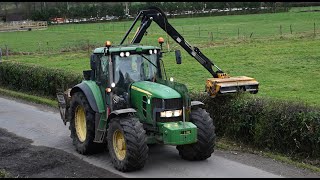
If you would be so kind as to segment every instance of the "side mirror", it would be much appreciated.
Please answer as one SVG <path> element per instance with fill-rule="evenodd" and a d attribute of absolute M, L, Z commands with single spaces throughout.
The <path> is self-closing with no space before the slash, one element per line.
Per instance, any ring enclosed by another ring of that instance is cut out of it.
<path fill-rule="evenodd" d="M 90 58 L 90 66 L 92 70 L 96 70 L 97 69 L 96 58 L 97 60 L 96 56 L 98 55 L 92 54 Z"/>
<path fill-rule="evenodd" d="M 91 79 L 92 71 L 93 70 L 84 70 L 83 72 L 83 76 L 85 80 L 90 80 Z"/>
<path fill-rule="evenodd" d="M 177 64 L 181 64 L 181 54 L 180 50 L 175 50 L 176 62 Z"/>

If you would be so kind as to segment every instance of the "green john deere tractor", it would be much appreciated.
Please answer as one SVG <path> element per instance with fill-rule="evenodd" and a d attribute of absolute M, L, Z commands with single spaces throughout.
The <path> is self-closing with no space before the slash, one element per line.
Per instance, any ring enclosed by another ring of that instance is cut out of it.
<path fill-rule="evenodd" d="M 143 168 L 148 157 L 148 144 L 162 144 L 175 146 L 182 158 L 188 160 L 204 160 L 210 157 L 214 151 L 215 141 L 215 128 L 213 120 L 206 110 L 202 108 L 203 103 L 199 101 L 191 101 L 187 87 L 183 84 L 176 82 L 171 78 L 167 78 L 162 59 L 162 48 L 151 46 L 140 45 L 139 43 L 152 21 L 156 23 L 214 76 L 206 80 L 206 90 L 209 96 L 213 97 L 218 94 L 242 91 L 248 91 L 254 93 L 258 92 L 258 83 L 252 78 L 243 76 L 239 77 L 229 77 L 216 66 L 195 47 L 191 46 L 168 22 L 163 12 L 157 8 L 151 8 L 139 13 L 120 45 L 113 46 L 108 40 L 104 47 L 96 48 L 90 58 L 90 70 L 83 71 L 84 80 L 70 89 L 57 93 L 61 117 L 65 125 L 69 122 L 73 143 L 77 151 L 82 154 L 87 154 L 108 148 L 114 167 L 123 172 L 137 170 Z M 141 24 L 130 44 L 122 45 L 135 24 L 142 14 Z M 177 49 L 176 56 L 177 65 L 181 63 L 181 54 Z M 162 47 L 163 39 L 159 38 L 160 47 Z M 212 66 L 218 68 L 217 72 L 212 71 Z"/>
<path fill-rule="evenodd" d="M 204 160 L 211 156 L 214 150 L 215 138 L 215 129 L 213 121 L 205 110 L 200 107 L 201 102 L 191 101 L 185 85 L 165 79 L 163 65 L 161 59 L 161 51 L 158 47 L 150 46 L 132 45 L 128 46 L 115 46 L 96 48 L 91 58 L 91 70 L 84 71 L 84 81 L 63 93 L 57 93 L 58 97 L 61 115 L 64 123 L 70 122 L 71 136 L 77 151 L 82 154 L 93 153 L 107 145 L 114 167 L 121 171 L 129 171 L 141 169 L 144 165 L 148 157 L 148 144 L 154 144 L 158 143 L 176 146 L 182 159 L 192 160 Z"/>

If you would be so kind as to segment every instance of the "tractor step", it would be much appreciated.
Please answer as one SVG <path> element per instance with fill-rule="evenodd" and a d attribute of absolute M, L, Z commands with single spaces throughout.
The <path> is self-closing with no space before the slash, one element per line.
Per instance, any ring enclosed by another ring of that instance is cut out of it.
<path fill-rule="evenodd" d="M 218 94 L 234 93 L 238 92 L 245 91 L 252 93 L 257 93 L 258 91 L 259 82 L 258 82 L 253 78 L 245 76 L 236 76 L 238 77 L 233 77 L 213 78 L 208 78 L 206 84 L 206 91 L 211 97 L 215 97 Z"/>
<path fill-rule="evenodd" d="M 68 122 L 67 117 L 67 113 L 66 115 L 67 111 L 66 113 L 67 109 L 67 102 L 66 102 L 64 93 L 60 92 L 59 91 L 56 95 L 58 100 L 58 105 L 60 113 L 61 119 L 62 119 L 64 124 L 66 125 L 67 120 Z"/>

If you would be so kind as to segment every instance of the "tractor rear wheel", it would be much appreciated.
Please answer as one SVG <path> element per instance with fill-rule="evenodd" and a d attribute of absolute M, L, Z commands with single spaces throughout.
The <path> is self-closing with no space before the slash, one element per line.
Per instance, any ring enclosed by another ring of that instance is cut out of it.
<path fill-rule="evenodd" d="M 93 142 L 95 134 L 95 125 L 94 127 L 95 114 L 91 107 L 90 106 L 87 99 L 83 93 L 81 92 L 77 92 L 72 96 L 70 106 L 70 115 L 71 117 L 70 122 L 71 138 L 73 139 L 73 143 L 77 151 L 81 154 L 88 154 L 96 152 L 99 148 L 97 144 Z"/>
<path fill-rule="evenodd" d="M 184 159 L 193 161 L 202 160 L 209 158 L 214 151 L 215 141 L 215 127 L 212 119 L 205 109 L 199 108 L 197 108 L 191 112 L 191 116 L 190 119 L 197 127 L 197 142 L 192 144 L 180 145 L 176 147 L 179 152 L 179 155 Z"/>
<path fill-rule="evenodd" d="M 123 172 L 127 172 L 141 169 L 143 168 L 148 157 L 148 151 L 146 131 L 143 129 L 143 125 L 139 122 L 138 118 L 127 116 L 125 117 L 116 117 L 111 120 L 109 124 L 107 136 L 107 140 L 109 151 L 111 158 L 113 164 L 116 169 Z"/>

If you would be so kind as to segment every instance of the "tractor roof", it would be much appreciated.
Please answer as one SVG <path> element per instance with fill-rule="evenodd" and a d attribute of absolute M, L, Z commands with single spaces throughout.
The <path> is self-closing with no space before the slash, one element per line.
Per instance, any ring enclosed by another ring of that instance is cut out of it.
<path fill-rule="evenodd" d="M 111 53 L 115 52 L 128 51 L 134 51 L 138 48 L 141 48 L 143 50 L 156 49 L 160 49 L 159 47 L 153 46 L 147 46 L 131 44 L 129 45 L 123 46 L 125 45 L 117 46 L 112 46 L 109 48 L 109 52 Z M 106 47 L 99 47 L 94 50 L 94 53 L 104 53 L 104 48 Z"/>

